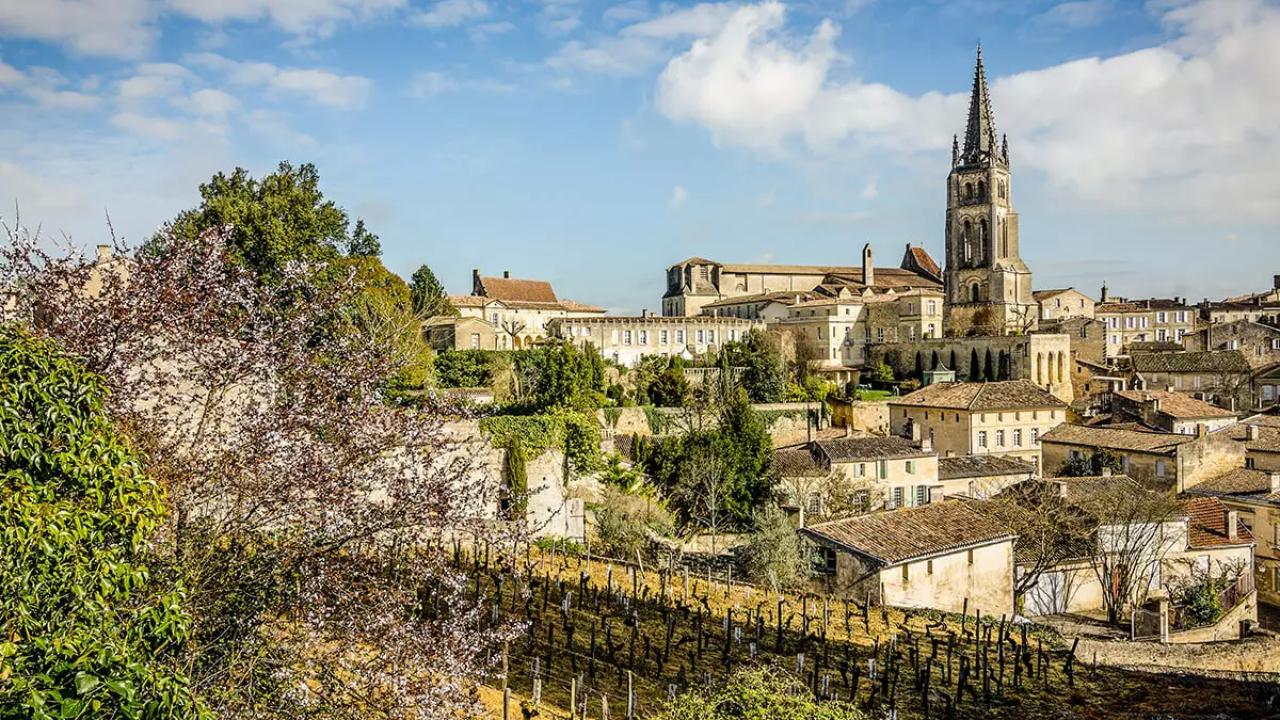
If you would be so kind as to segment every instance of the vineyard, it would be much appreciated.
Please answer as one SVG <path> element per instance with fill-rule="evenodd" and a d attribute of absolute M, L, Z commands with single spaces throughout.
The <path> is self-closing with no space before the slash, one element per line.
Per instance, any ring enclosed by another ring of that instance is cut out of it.
<path fill-rule="evenodd" d="M 532 548 L 454 547 L 454 562 L 468 572 L 473 600 L 490 606 L 489 622 L 519 621 L 527 631 L 506 650 L 507 686 L 524 704 L 511 718 L 644 718 L 677 692 L 716 685 L 737 669 L 768 664 L 800 676 L 817 699 L 851 701 L 873 718 L 1090 718 L 1179 716 L 1260 717 L 1273 687 L 1228 681 L 1145 674 L 1094 666 L 1049 630 L 974 610 L 966 615 L 897 609 L 813 594 L 783 594 L 682 570 L 642 568 L 638 564 L 551 553 Z"/>

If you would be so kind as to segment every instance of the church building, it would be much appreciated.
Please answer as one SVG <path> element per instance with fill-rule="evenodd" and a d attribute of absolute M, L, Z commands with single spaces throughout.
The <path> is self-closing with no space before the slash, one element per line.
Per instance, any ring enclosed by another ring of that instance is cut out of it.
<path fill-rule="evenodd" d="M 978 49 L 964 142 L 961 148 L 958 137 L 953 139 L 952 166 L 948 179 L 946 220 L 944 281 L 946 297 L 944 305 L 944 334 L 951 336 L 1023 334 L 1035 328 L 1037 320 L 1036 304 L 1032 294 L 1032 274 L 1019 255 L 1018 218 L 1011 201 L 1011 177 L 1007 137 L 998 142 L 981 53 Z"/>

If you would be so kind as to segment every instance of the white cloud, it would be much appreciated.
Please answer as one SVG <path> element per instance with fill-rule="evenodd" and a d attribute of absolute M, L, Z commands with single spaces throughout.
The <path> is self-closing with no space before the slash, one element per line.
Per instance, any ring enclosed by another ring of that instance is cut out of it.
<path fill-rule="evenodd" d="M 1103 22 L 1109 9 L 1108 0 L 1072 0 L 1057 4 L 1036 18 L 1037 23 L 1048 25 L 1064 26 L 1068 28 L 1077 29 L 1095 26 Z"/>
<path fill-rule="evenodd" d="M 481 23 L 473 26 L 468 29 L 468 33 L 473 39 L 482 40 L 492 36 L 503 35 L 513 31 L 517 28 L 513 23 L 506 21 L 499 21 L 497 22 Z"/>
<path fill-rule="evenodd" d="M 19 85 L 25 81 L 25 74 L 0 60 L 0 87 Z"/>
<path fill-rule="evenodd" d="M 1187 217 L 1275 222 L 1280 219 L 1274 188 L 1280 187 L 1280 127 L 1274 120 L 1280 116 L 1280 52 L 1280 10 L 1259 0 L 1205 1 L 1175 6 L 1163 16 L 1174 38 L 1165 44 L 1104 59 L 1090 58 L 992 80 L 992 96 L 1001 130 L 1008 132 L 1015 167 L 1042 170 L 1054 186 L 1107 207 L 1166 210 Z M 825 21 L 806 37 L 787 31 L 782 4 L 767 2 L 737 9 L 721 29 L 698 37 L 687 50 L 669 61 L 658 79 L 656 106 L 667 118 L 704 125 L 717 144 L 742 146 L 769 153 L 797 152 L 820 158 L 838 147 L 856 152 L 892 151 L 896 154 L 946 150 L 953 132 L 961 131 L 968 93 L 908 95 L 884 85 L 833 77 L 833 69 L 848 62 L 834 47 L 839 28 Z"/>
<path fill-rule="evenodd" d="M 79 54 L 129 58 L 144 56 L 151 46 L 154 9 L 151 0 L 6 0 L 0 3 L 0 35 L 23 37 L 60 44 Z"/>
<path fill-rule="evenodd" d="M 189 62 L 225 72 L 231 82 L 242 85 L 261 86 L 275 92 L 303 97 L 314 103 L 339 108 L 355 108 L 363 105 L 372 87 L 372 82 L 367 78 L 357 75 L 343 75 L 318 69 L 280 67 L 270 63 L 235 61 L 213 53 L 199 53 L 188 56 Z"/>
<path fill-rule="evenodd" d="M 126 111 L 112 115 L 109 122 L 116 128 L 147 138 L 158 140 L 176 140 L 186 135 L 189 127 L 181 122 L 172 119 Z"/>
<path fill-rule="evenodd" d="M 718 31 L 736 10 L 735 4 L 702 4 L 687 8 L 672 10 L 654 18 L 626 26 L 615 35 L 598 38 L 590 42 L 576 40 L 565 43 L 546 62 L 558 70 L 621 76 L 641 74 L 657 66 L 670 57 L 674 42 L 683 39 L 713 34 Z"/>
<path fill-rule="evenodd" d="M 196 115 L 210 118 L 221 119 L 238 109 L 240 105 L 239 99 L 219 89 L 205 88 L 194 92 L 178 104 Z"/>
<path fill-rule="evenodd" d="M 677 185 L 672 188 L 668 203 L 669 207 L 677 210 L 683 207 L 689 197 L 687 191 L 683 186 Z"/>
<path fill-rule="evenodd" d="M 159 97 L 167 97 L 177 93 L 185 82 L 193 77 L 190 71 L 180 65 L 169 63 L 144 63 L 138 67 L 136 74 L 118 83 L 117 88 L 117 98 L 124 102 L 133 102 L 153 99 Z"/>
<path fill-rule="evenodd" d="M 284 148 L 313 146 L 315 142 L 311 136 L 291 128 L 285 116 L 278 112 L 266 110 L 254 110 L 247 113 L 244 118 L 245 125 L 253 132 Z"/>
<path fill-rule="evenodd" d="M 630 23 L 645 19 L 649 16 L 649 5 L 647 0 L 629 0 L 606 8 L 600 17 L 606 25 L 614 25 Z"/>
<path fill-rule="evenodd" d="M 28 68 L 25 72 L 0 61 L 0 89 L 7 87 L 33 101 L 41 108 L 55 110 L 86 110 L 98 105 L 100 98 L 94 93 L 65 89 L 67 82 L 65 77 L 51 68 L 39 67 Z"/>
<path fill-rule="evenodd" d="M 415 24 L 431 28 L 445 28 L 458 26 L 476 20 L 487 17 L 491 12 L 485 0 L 440 0 L 429 10 L 417 13 L 410 17 L 410 22 Z"/>
<path fill-rule="evenodd" d="M 416 73 L 410 83 L 406 94 L 419 99 L 426 99 L 443 94 L 459 92 L 502 93 L 512 92 L 517 89 L 514 85 L 486 79 L 458 78 L 444 72 L 431 70 Z"/>
<path fill-rule="evenodd" d="M 252 21 L 267 20 L 286 32 L 301 36 L 328 37 L 340 24 L 368 19 L 403 7 L 407 0 L 167 0 L 169 6 L 174 10 L 207 23 L 220 23 L 230 21 Z"/>

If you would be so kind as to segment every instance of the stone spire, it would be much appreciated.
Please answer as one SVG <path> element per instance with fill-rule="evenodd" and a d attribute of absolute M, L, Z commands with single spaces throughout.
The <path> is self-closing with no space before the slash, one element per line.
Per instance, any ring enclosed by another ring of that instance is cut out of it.
<path fill-rule="evenodd" d="M 962 159 L 964 164 L 976 164 L 997 157 L 997 143 L 993 116 L 982 57 L 981 45 L 978 45 L 976 60 Z"/>

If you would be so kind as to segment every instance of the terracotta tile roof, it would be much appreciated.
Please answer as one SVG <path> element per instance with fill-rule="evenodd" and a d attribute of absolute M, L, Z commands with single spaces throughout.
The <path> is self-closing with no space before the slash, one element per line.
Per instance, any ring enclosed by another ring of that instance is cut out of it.
<path fill-rule="evenodd" d="M 1011 380 L 998 382 L 976 382 L 936 383 L 899 398 L 890 400 L 890 405 L 903 405 L 980 411 L 1001 410 L 1013 410 L 1025 408 L 1065 408 L 1067 404 L 1028 380 Z"/>
<path fill-rule="evenodd" d="M 546 281 L 497 277 L 479 277 L 480 293 L 487 297 L 503 300 L 552 304 L 557 303 L 558 299 L 550 283 Z"/>
<path fill-rule="evenodd" d="M 1157 390 L 1131 390 L 1127 391 L 1117 391 L 1112 394 L 1138 404 L 1153 399 L 1159 401 L 1159 411 L 1174 418 L 1218 418 L 1235 417 L 1236 413 L 1216 406 L 1183 393 Z"/>
<path fill-rule="evenodd" d="M 935 276 L 941 277 L 942 271 L 936 262 L 923 247 L 913 246 L 908 246 L 908 251 L 920 268 L 930 273 Z"/>
<path fill-rule="evenodd" d="M 1131 359 L 1135 371 L 1141 373 L 1250 373 L 1251 368 L 1244 354 L 1239 350 L 1229 351 L 1152 353 L 1133 354 Z"/>
<path fill-rule="evenodd" d="M 1000 523 L 993 518 L 970 507 L 967 501 L 943 501 L 922 506 L 862 515 L 805 527 L 801 532 L 818 540 L 834 544 L 888 565 L 937 556 L 968 547 L 1011 540 L 1015 537 Z"/>
<path fill-rule="evenodd" d="M 922 287 L 937 288 L 941 285 L 934 280 L 910 270 L 886 267 L 874 269 L 875 278 L 874 287 L 881 288 Z M 851 268 L 834 269 L 827 275 L 830 279 L 865 287 L 861 268 Z"/>
<path fill-rule="evenodd" d="M 602 313 L 606 311 L 603 308 L 571 300 L 560 300 L 559 304 L 562 309 L 572 312 L 585 312 Z"/>
<path fill-rule="evenodd" d="M 843 438 L 815 441 L 813 444 L 819 453 L 833 463 L 867 460 L 921 457 L 933 456 L 934 452 L 926 452 L 903 438 L 894 436 L 882 437 L 872 437 L 860 438 Z"/>
<path fill-rule="evenodd" d="M 1187 497 L 1180 500 L 1182 511 L 1188 518 L 1189 546 L 1195 549 L 1223 546 L 1247 545 L 1253 543 L 1254 539 L 1249 529 L 1237 519 L 1236 539 L 1230 539 L 1227 524 L 1227 508 L 1217 497 Z"/>
<path fill-rule="evenodd" d="M 774 301 L 789 305 L 796 302 L 796 298 L 809 299 L 813 297 L 812 293 L 804 291 L 771 291 L 773 292 L 751 294 L 725 298 L 709 303 L 704 304 L 702 308 L 727 307 L 750 303 Z"/>
<path fill-rule="evenodd" d="M 942 480 L 1009 475 L 1028 475 L 1035 471 L 1035 466 L 1007 457 L 992 455 L 967 455 L 961 456 L 939 458 L 938 477 Z"/>
<path fill-rule="evenodd" d="M 827 475 L 829 471 L 823 468 L 815 459 L 808 448 L 784 448 L 774 452 L 772 463 L 773 473 L 779 477 L 818 477 Z"/>
<path fill-rule="evenodd" d="M 1187 493 L 1221 496 L 1246 495 L 1267 495 L 1273 493 L 1272 472 L 1247 468 L 1235 468 L 1187 489 Z"/>
<path fill-rule="evenodd" d="M 1082 500 L 1098 496 L 1106 488 L 1117 485 L 1125 485 L 1137 487 L 1137 483 L 1127 475 L 1120 474 L 1110 475 L 1044 478 L 1044 482 L 1057 484 L 1065 491 L 1063 496 L 1068 503 L 1076 506 Z"/>
<path fill-rule="evenodd" d="M 1095 307 L 1095 313 L 1104 313 L 1146 312 L 1153 310 L 1180 310 L 1194 312 L 1194 308 L 1171 298 L 1153 298 L 1137 300 L 1117 300 L 1099 304 Z"/>
<path fill-rule="evenodd" d="M 679 266 L 691 264 L 700 265 L 720 265 L 720 263 L 698 256 L 693 256 L 672 265 L 668 269 Z"/>
<path fill-rule="evenodd" d="M 1054 297 L 1074 290 L 1074 288 L 1068 287 L 1069 288 L 1052 289 L 1033 291 L 1033 298 L 1038 301 L 1052 298 Z"/>
<path fill-rule="evenodd" d="M 1106 427 L 1089 427 L 1071 424 L 1061 424 L 1040 437 L 1042 443 L 1053 443 L 1163 454 L 1173 454 L 1177 446 L 1196 441 L 1196 436 L 1178 434 Z"/>
<path fill-rule="evenodd" d="M 1231 439 L 1244 444 L 1246 450 L 1266 452 L 1280 452 L 1280 425 L 1269 421 L 1280 420 L 1280 418 L 1273 418 L 1256 416 L 1217 431 L 1214 435 L 1224 435 Z M 1251 439 L 1251 427 L 1256 428 L 1257 438 Z"/>
<path fill-rule="evenodd" d="M 853 266 L 790 265 L 782 264 L 766 264 L 736 263 L 736 264 L 721 264 L 722 272 L 735 273 L 781 274 L 818 275 L 851 273 L 861 274 L 861 268 Z"/>

